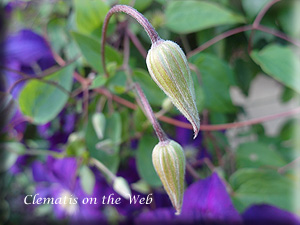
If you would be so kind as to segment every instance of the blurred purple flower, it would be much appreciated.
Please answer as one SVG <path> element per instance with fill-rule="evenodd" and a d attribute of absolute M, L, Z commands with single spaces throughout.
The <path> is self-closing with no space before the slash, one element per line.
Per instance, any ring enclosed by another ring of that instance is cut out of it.
<path fill-rule="evenodd" d="M 32 164 L 33 179 L 37 182 L 36 189 L 36 193 L 38 193 L 40 198 L 63 198 L 64 196 L 78 198 L 77 204 L 53 204 L 54 215 L 59 219 L 65 219 L 67 218 L 76 223 L 79 222 L 83 224 L 86 223 L 100 223 L 105 222 L 105 216 L 100 212 L 101 203 L 101 199 L 103 195 L 103 182 L 96 182 L 93 192 L 91 195 L 86 194 L 81 187 L 79 177 L 77 177 L 77 163 L 76 158 L 55 159 L 51 157 L 48 157 L 47 162 L 43 164 L 37 161 Z M 86 197 L 91 198 L 97 198 L 97 204 L 82 204 L 82 200 Z"/>
<path fill-rule="evenodd" d="M 252 206 L 245 211 L 242 216 L 244 221 L 244 225 L 269 225 L 267 224 L 274 225 L 300 225 L 300 219 L 298 218 L 293 214 L 289 212 L 285 211 L 273 206 L 269 205 L 261 204 L 263 205 L 256 205 Z"/>
<path fill-rule="evenodd" d="M 142 225 L 151 224 L 195 224 L 199 225 L 204 224 L 242 224 L 242 220 L 239 214 L 234 207 L 223 183 L 216 173 L 203 180 L 200 180 L 188 187 L 184 195 L 182 211 L 181 215 L 175 216 L 173 208 L 163 208 L 150 212 L 141 213 L 136 220 L 136 224 L 144 224 Z"/>
<path fill-rule="evenodd" d="M 47 69 L 56 64 L 54 58 L 50 48 L 48 44 L 44 38 L 32 31 L 28 29 L 22 29 L 18 33 L 8 36 L 5 42 L 0 46 L 4 49 L 5 63 L 5 67 L 11 69 L 29 74 L 34 74 L 34 66 L 38 66 L 42 70 Z M 10 71 L 6 71 L 6 83 L 8 88 L 16 81 L 23 77 L 18 74 Z M 19 83 L 16 87 L 12 94 L 16 99 L 24 83 Z"/>
<path fill-rule="evenodd" d="M 38 67 L 42 71 L 51 67 L 56 64 L 52 54 L 51 50 L 48 44 L 44 38 L 32 31 L 28 29 L 24 29 L 16 33 L 8 36 L 4 42 L 0 46 L 3 51 L 4 57 L 4 61 L 1 61 L 0 64 L 6 68 L 28 74 L 34 75 L 34 68 Z M 17 73 L 8 70 L 4 70 L 5 90 L 7 90 L 18 80 L 23 77 Z M 18 98 L 18 96 L 25 82 L 22 82 L 17 84 L 11 93 L 14 98 Z M 7 5 L 7 10 L 13 10 L 14 7 L 18 7 L 24 3 L 21 1 L 16 1 Z M 23 133 L 26 128 L 26 123 L 23 122 L 13 129 L 19 133 Z M 18 109 L 11 121 L 23 121 L 23 116 Z"/>

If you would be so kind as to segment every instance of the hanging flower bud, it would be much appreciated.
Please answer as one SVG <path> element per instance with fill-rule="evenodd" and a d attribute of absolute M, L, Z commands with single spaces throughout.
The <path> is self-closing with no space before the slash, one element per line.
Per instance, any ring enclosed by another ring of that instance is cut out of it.
<path fill-rule="evenodd" d="M 183 200 L 184 186 L 185 164 L 185 156 L 182 148 L 176 141 L 168 140 L 163 142 L 159 142 L 155 147 L 152 153 L 152 159 L 154 167 L 157 173 L 160 178 L 165 189 L 173 205 L 176 210 L 176 215 L 180 214 Z"/>
<path fill-rule="evenodd" d="M 146 61 L 149 72 L 152 78 L 157 84 L 169 97 L 173 103 L 184 116 L 189 120 L 193 127 L 194 133 L 195 133 L 194 138 L 196 137 L 199 131 L 200 127 L 200 121 L 196 105 L 195 98 L 195 94 L 193 82 L 187 60 L 185 54 L 177 44 L 171 41 L 159 40 L 157 42 L 153 43 L 151 48 L 148 52 Z"/>

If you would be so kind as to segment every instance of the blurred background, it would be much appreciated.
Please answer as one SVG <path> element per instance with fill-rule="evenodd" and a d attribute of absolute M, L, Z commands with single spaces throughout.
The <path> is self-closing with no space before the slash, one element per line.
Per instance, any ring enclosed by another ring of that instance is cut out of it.
<path fill-rule="evenodd" d="M 1 0 L 0 111 L 1 149 L 0 224 L 124 224 L 300 224 L 299 166 L 300 162 L 300 125 L 299 121 L 300 65 L 299 57 L 300 37 L 300 1 L 296 0 L 128 0 Z M 187 56 L 195 86 L 196 102 L 201 117 L 201 131 L 194 141 L 191 126 L 154 82 L 148 72 L 145 60 L 151 41 L 141 26 L 133 19 L 123 13 L 115 14 L 108 25 L 105 57 L 109 77 L 105 76 L 100 53 L 103 21 L 109 9 L 115 4 L 125 4 L 134 7 L 149 20 L 162 38 L 179 44 Z M 183 147 L 187 162 L 185 181 L 185 192 L 181 216 L 175 216 L 171 203 L 153 167 L 151 155 L 154 147 L 158 142 L 151 125 L 138 105 L 132 85 L 135 81 L 139 83 L 167 135 Z M 150 194 L 152 200 L 150 204 L 130 203 L 128 193 L 145 199 Z M 102 197 L 121 198 L 121 204 L 104 204 Z M 48 199 L 42 204 L 33 204 L 37 198 Z M 84 199 L 91 201 L 86 205 Z"/>

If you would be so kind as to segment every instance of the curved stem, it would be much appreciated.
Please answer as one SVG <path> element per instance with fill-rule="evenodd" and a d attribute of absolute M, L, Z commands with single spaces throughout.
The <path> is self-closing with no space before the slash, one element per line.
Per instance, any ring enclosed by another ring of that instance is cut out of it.
<path fill-rule="evenodd" d="M 147 33 L 151 40 L 152 44 L 153 44 L 160 40 L 160 37 L 151 24 L 143 15 L 133 8 L 129 6 L 125 5 L 117 5 L 110 9 L 105 18 L 102 30 L 101 51 L 102 63 L 105 74 L 108 75 L 106 68 L 105 61 L 105 50 L 106 34 L 108 23 L 111 17 L 114 13 L 121 12 L 125 13 L 129 15 L 139 22 Z"/>
<path fill-rule="evenodd" d="M 206 42 L 202 45 L 192 51 L 190 51 L 187 55 L 188 59 L 189 58 L 194 55 L 202 51 L 216 43 L 226 38 L 239 33 L 247 31 L 252 29 L 252 26 L 250 25 L 246 25 L 248 26 L 243 26 L 235 28 L 231 30 L 225 32 L 217 36 Z"/>

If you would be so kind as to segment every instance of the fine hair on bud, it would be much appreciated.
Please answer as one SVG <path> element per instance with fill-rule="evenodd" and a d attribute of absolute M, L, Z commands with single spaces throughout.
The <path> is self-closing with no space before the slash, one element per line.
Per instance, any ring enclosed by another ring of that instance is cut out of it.
<path fill-rule="evenodd" d="M 172 140 L 168 140 L 163 142 L 159 142 L 155 147 L 152 153 L 152 161 L 155 169 L 171 201 L 173 206 L 176 210 L 177 215 L 181 213 L 182 204 L 183 200 L 184 188 L 185 164 L 185 157 L 184 152 L 181 146 L 176 142 Z"/>

